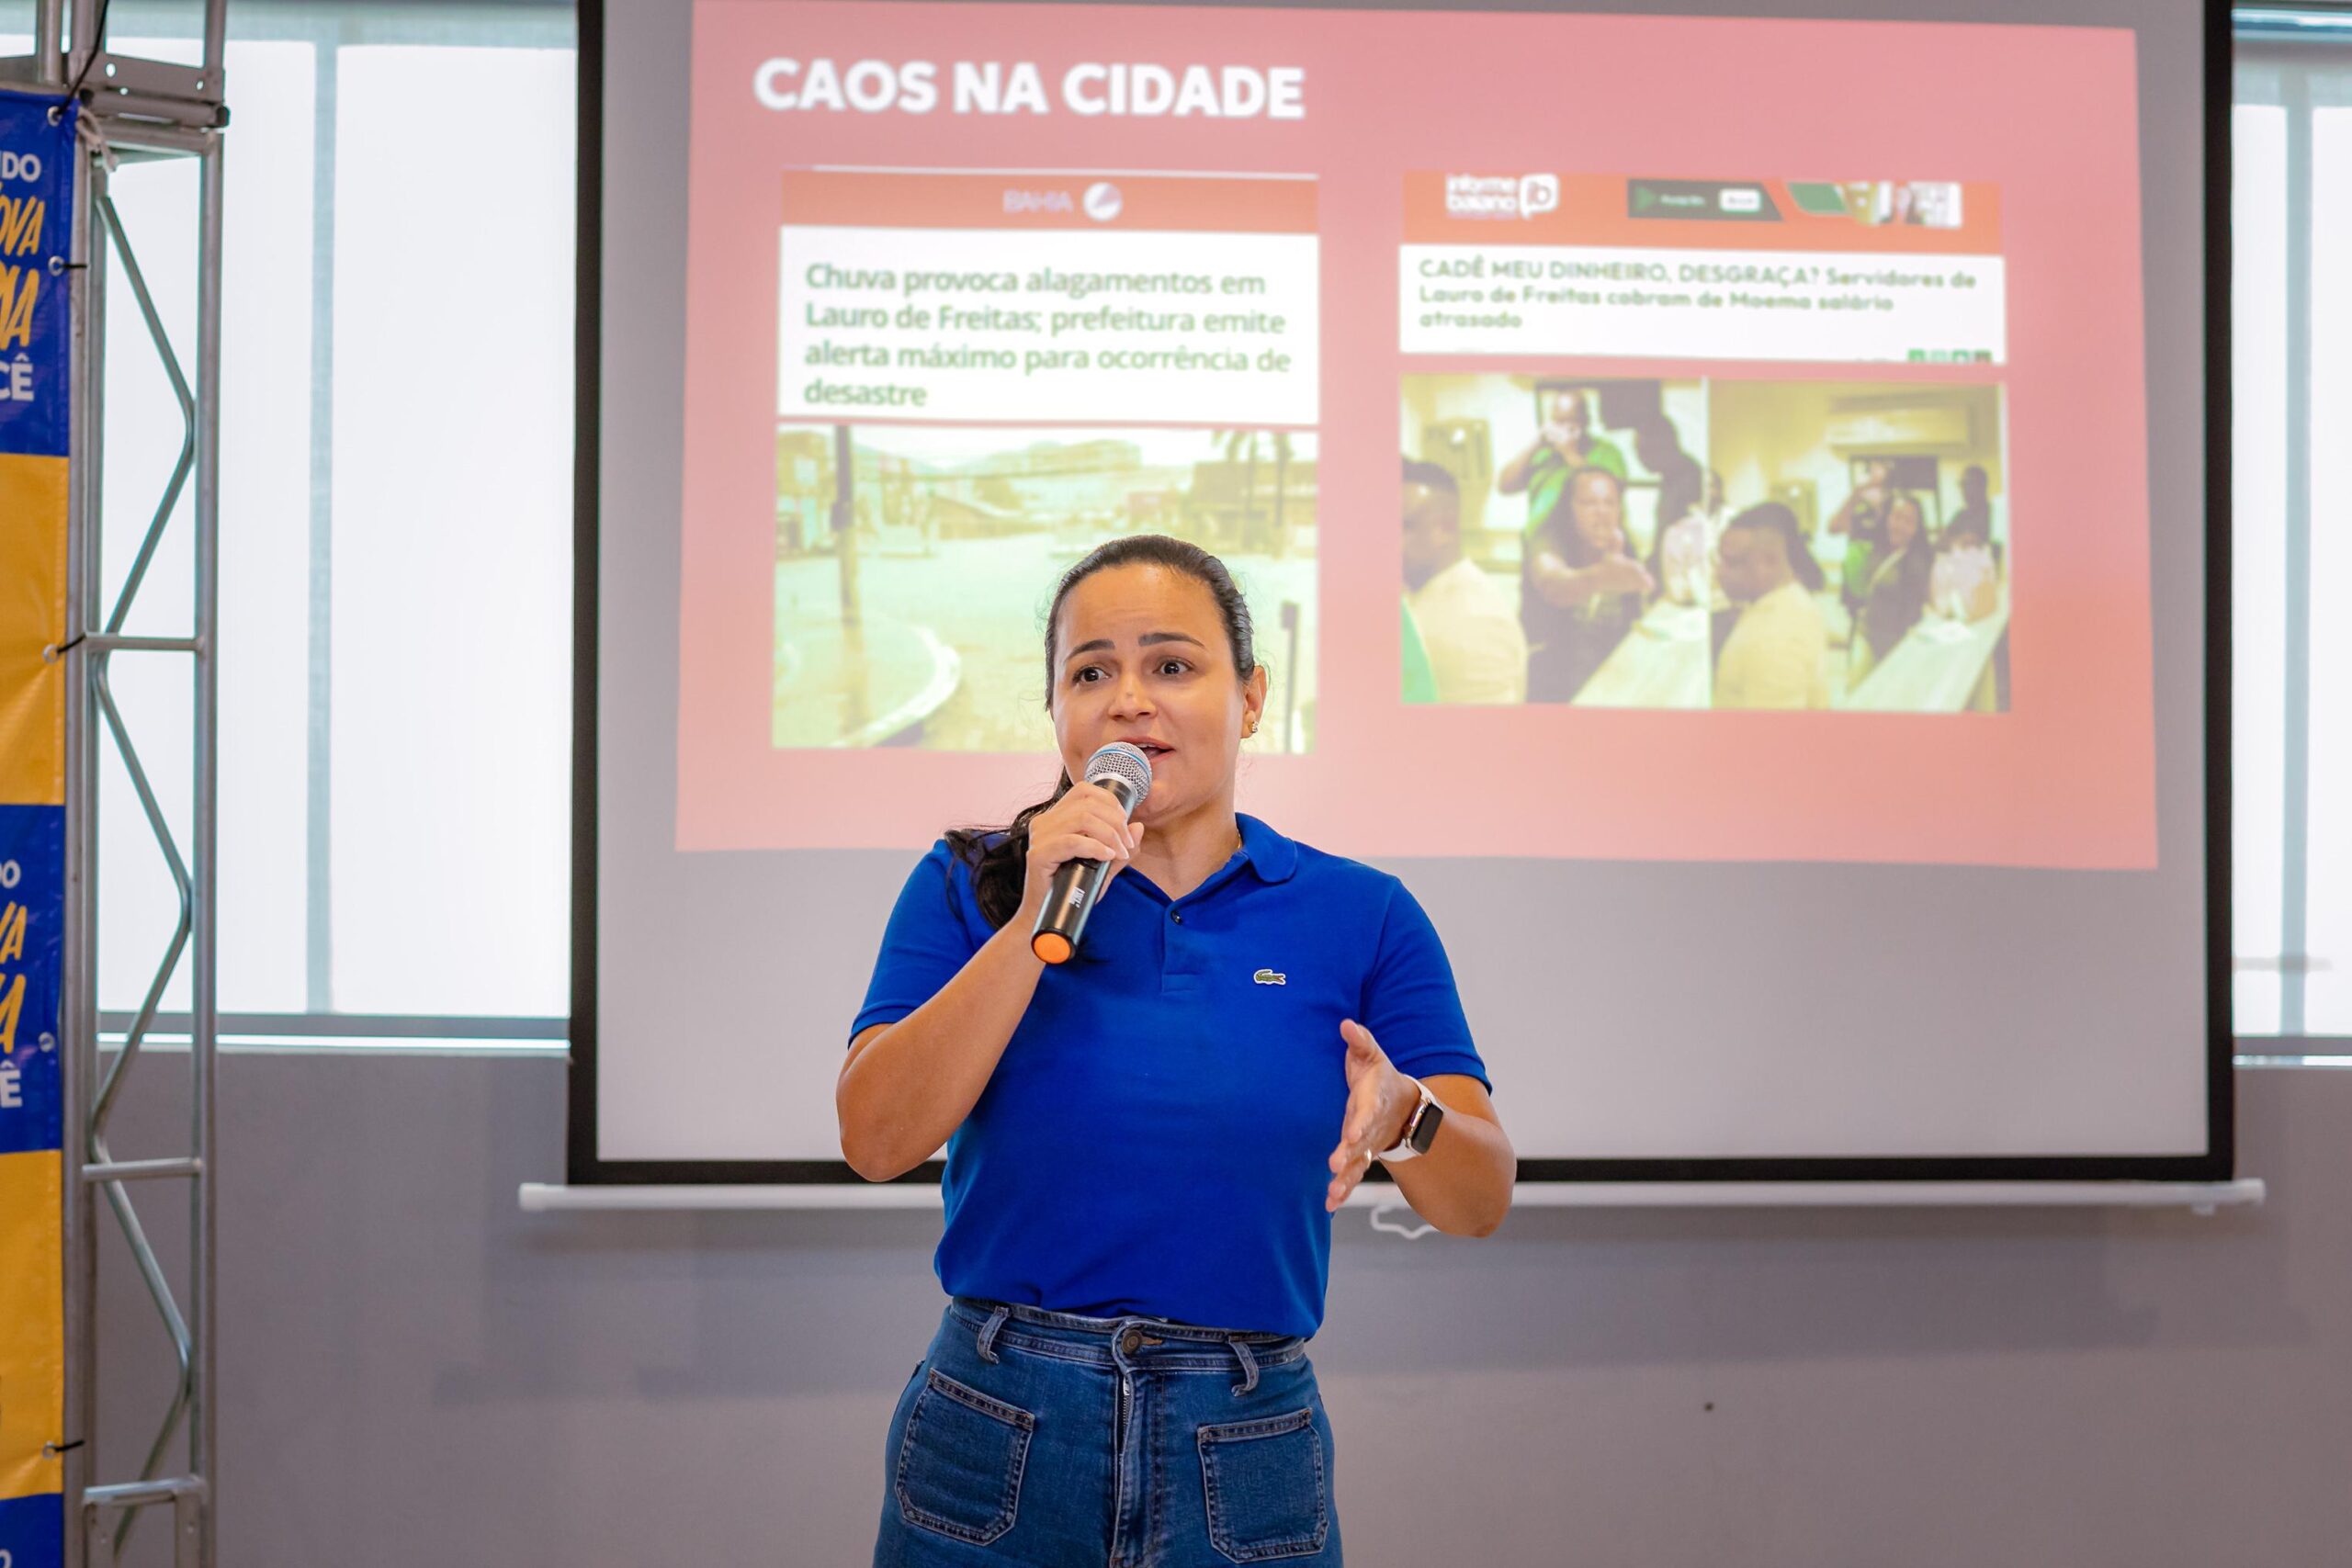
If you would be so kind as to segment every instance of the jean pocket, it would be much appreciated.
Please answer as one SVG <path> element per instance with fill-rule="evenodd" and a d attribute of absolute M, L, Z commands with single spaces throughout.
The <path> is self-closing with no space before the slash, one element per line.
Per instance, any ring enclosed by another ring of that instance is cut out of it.
<path fill-rule="evenodd" d="M 907 1524 L 975 1544 L 991 1544 L 1013 1527 L 1028 1448 L 1036 1419 L 1032 1414 L 986 1395 L 934 1369 L 929 1371 L 909 1414 L 895 1465 L 893 1489 L 901 1517 Z"/>
<path fill-rule="evenodd" d="M 1246 1563 L 1317 1554 L 1323 1549 L 1330 1528 L 1325 1495 L 1325 1454 L 1311 1408 L 1272 1417 L 1200 1428 L 1196 1438 L 1202 1463 L 1209 1533 L 1216 1551 L 1233 1562 Z"/>

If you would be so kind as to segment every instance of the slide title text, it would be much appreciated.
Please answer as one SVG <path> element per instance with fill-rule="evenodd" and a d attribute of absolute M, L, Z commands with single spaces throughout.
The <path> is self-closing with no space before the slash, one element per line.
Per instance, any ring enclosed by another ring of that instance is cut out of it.
<path fill-rule="evenodd" d="M 1080 117 L 1189 118 L 1296 120 L 1305 118 L 1304 68 L 1080 62 L 1063 72 L 1050 98 L 1044 73 L 1034 62 L 955 62 L 949 71 L 944 101 L 940 68 L 931 61 L 862 60 L 844 65 L 826 57 L 807 61 L 778 57 L 762 62 L 753 73 L 753 93 L 766 109 L 927 115 L 944 107 L 957 115 L 1050 114 L 1056 106 Z"/>

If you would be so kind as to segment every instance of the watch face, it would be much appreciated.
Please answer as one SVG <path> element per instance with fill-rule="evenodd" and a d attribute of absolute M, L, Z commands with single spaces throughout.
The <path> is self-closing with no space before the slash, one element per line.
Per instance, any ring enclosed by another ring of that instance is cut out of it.
<path fill-rule="evenodd" d="M 1408 1141 L 1417 1153 L 1427 1153 L 1434 1139 L 1444 1112 L 1443 1108 L 1433 1100 L 1423 1108 L 1413 1127 Z"/>

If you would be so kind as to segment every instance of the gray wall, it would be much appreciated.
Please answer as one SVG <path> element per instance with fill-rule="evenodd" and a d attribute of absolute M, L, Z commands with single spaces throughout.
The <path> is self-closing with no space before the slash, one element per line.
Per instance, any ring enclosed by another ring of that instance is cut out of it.
<path fill-rule="evenodd" d="M 1609 1213 L 1522 1210 L 1487 1241 L 1373 1236 L 1361 1213 L 1343 1217 L 1317 1364 L 1339 1437 L 1337 1481 L 1350 1559 L 1361 1568 L 1521 1564 L 2305 1565 L 2352 1561 L 2352 1072 L 2241 1070 L 2241 1169 L 2273 1182 L 2267 1207 L 2215 1216 L 2123 1212 Z M 238 1568 L 861 1563 L 870 1549 L 888 1409 L 936 1322 L 935 1214 L 522 1214 L 516 1185 L 562 1177 L 563 1068 L 554 1060 L 239 1055 L 222 1064 L 220 1560 Z M 109 1237 L 103 1319 L 108 1359 L 101 1460 L 119 1475 L 161 1409 L 164 1363 L 144 1301 Z M 153 1078 L 119 1121 L 118 1156 L 166 1152 L 181 1133 Z M 132 1560 L 159 1561 L 157 1519 L 133 1543 Z"/>

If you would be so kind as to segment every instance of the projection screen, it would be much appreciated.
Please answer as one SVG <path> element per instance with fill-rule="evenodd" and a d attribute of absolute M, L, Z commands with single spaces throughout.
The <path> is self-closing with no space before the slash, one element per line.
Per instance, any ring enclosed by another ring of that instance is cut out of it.
<path fill-rule="evenodd" d="M 1217 552 L 1248 592 L 1272 680 L 1267 724 L 1243 750 L 1238 807 L 1295 838 L 1395 871 L 1433 917 L 1528 1179 L 2222 1178 L 2231 1174 L 2226 947 L 2227 14 L 2190 0 L 1926 0 L 1888 6 L 1451 8 L 748 0 L 624 0 L 583 6 L 572 1181 L 842 1181 L 831 1089 L 889 907 L 944 828 L 1004 821 L 1055 780 L 1041 636 L 1055 578 L 1103 538 L 1169 532 Z M 1432 570 L 1405 521 L 1442 507 L 1459 555 Z"/>

